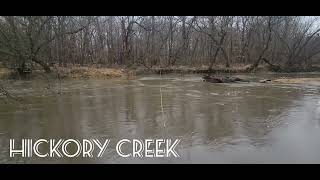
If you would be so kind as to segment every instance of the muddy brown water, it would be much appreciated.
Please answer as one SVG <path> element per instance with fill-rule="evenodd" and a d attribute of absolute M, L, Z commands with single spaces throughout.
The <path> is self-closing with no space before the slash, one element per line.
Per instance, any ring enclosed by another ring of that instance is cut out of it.
<path fill-rule="evenodd" d="M 188 75 L 182 76 L 173 74 L 160 77 L 158 75 L 140 76 L 133 80 L 66 80 L 61 83 L 61 90 L 58 82 L 50 82 L 51 91 L 45 88 L 49 86 L 47 81 L 23 81 L 5 82 L 7 88 L 12 93 L 23 98 L 22 104 L 11 102 L 6 102 L 1 97 L 0 106 L 0 163 L 320 163 L 320 85 L 265 83 L 258 83 L 259 79 L 280 77 L 285 75 L 272 74 L 254 75 L 243 74 L 238 76 L 251 80 L 251 83 L 221 84 L 202 83 L 200 75 Z M 102 158 L 9 158 L 9 142 L 10 138 L 18 139 L 29 138 L 37 139 L 44 138 L 70 138 L 81 139 L 85 138 L 112 139 L 109 147 Z M 146 139 L 163 137 L 175 139 L 181 139 L 178 149 L 181 158 L 120 158 L 115 151 L 114 143 L 121 139 L 128 138 Z M 306 74 L 286 75 L 296 77 L 319 77 L 320 74 Z M 162 114 L 160 104 L 160 86 L 162 90 L 164 115 Z M 61 91 L 61 95 L 52 92 Z"/>

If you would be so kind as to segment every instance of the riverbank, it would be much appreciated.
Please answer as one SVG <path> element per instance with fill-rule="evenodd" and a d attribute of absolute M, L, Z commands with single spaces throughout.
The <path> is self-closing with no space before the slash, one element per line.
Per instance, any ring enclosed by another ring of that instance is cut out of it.
<path fill-rule="evenodd" d="M 0 68 L 0 79 L 17 79 L 21 78 L 34 79 L 43 78 L 41 77 L 45 76 L 49 78 L 70 79 L 108 79 L 124 77 L 126 72 L 122 69 L 116 68 L 103 68 L 93 67 L 77 66 L 73 66 L 71 67 L 56 67 L 52 68 L 52 72 L 50 73 L 46 73 L 42 70 L 34 70 L 29 74 L 25 74 L 23 78 L 15 71 L 10 69 L 4 68 Z"/>
<path fill-rule="evenodd" d="M 51 68 L 53 72 L 48 74 L 39 68 L 34 70 L 30 74 L 26 74 L 25 77 L 29 79 L 33 79 L 42 78 L 43 76 L 62 79 L 110 79 L 117 78 L 134 79 L 138 75 L 166 74 L 174 73 L 177 74 L 205 74 L 212 73 L 216 74 L 231 73 L 266 73 L 271 72 L 267 66 L 260 66 L 253 72 L 248 70 L 250 66 L 248 65 L 235 65 L 228 68 L 222 65 L 217 65 L 211 68 L 210 70 L 208 66 L 200 66 L 196 67 L 186 66 L 172 66 L 168 67 L 154 66 L 149 68 L 142 66 L 133 66 L 129 68 L 120 66 L 114 67 L 90 66 L 70 65 L 62 67 L 60 66 L 55 66 Z M 15 70 L 4 68 L 0 68 L 0 79 L 9 79 L 22 78 Z M 320 69 L 315 68 L 307 71 L 300 71 L 303 72 L 320 72 Z"/>
<path fill-rule="evenodd" d="M 133 79 L 136 75 L 155 74 L 167 74 L 171 73 L 182 74 L 190 74 L 213 73 L 246 73 L 246 66 L 239 66 L 235 67 L 225 68 L 221 66 L 216 66 L 209 70 L 207 66 L 196 67 L 180 66 L 165 67 L 155 66 L 151 68 L 141 67 L 132 67 L 128 68 L 124 67 L 110 67 L 112 68 L 93 66 L 84 66 L 72 65 L 74 66 L 60 67 L 61 66 L 52 67 L 52 73 L 46 74 L 42 69 L 34 70 L 30 74 L 26 74 L 25 77 L 33 79 L 37 79 L 38 77 L 42 77 L 43 75 L 61 78 L 62 79 L 101 79 L 122 78 Z M 19 74 L 15 71 L 11 69 L 4 68 L 0 68 L 0 79 L 15 78 L 20 78 Z"/>
<path fill-rule="evenodd" d="M 175 66 L 167 67 L 153 66 L 152 68 L 138 67 L 134 69 L 130 69 L 136 74 L 142 75 L 145 74 L 167 74 L 171 73 L 182 74 L 196 74 L 217 73 L 248 73 L 248 70 L 249 66 L 242 65 L 232 66 L 228 68 L 225 67 L 221 65 L 213 66 L 210 70 L 208 66 L 189 67 L 191 66 Z M 264 67 L 260 67 L 256 70 L 259 71 L 267 71 Z"/>
<path fill-rule="evenodd" d="M 83 79 L 89 79 L 93 78 L 102 79 L 107 79 L 123 77 L 124 75 L 124 70 L 122 69 L 108 68 L 88 67 L 75 66 L 73 67 L 58 67 L 54 69 L 56 73 L 58 73 L 61 78 Z"/>

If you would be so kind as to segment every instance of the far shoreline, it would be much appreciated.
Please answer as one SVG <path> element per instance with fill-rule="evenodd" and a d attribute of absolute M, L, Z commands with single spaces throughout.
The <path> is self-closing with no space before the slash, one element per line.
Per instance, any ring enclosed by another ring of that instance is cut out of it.
<path fill-rule="evenodd" d="M 268 73 L 285 74 L 308 73 L 316 73 L 320 72 L 320 66 L 313 66 L 312 68 L 293 71 L 288 71 L 283 72 L 283 71 L 276 72 L 269 69 L 268 66 L 264 66 L 260 65 L 255 71 L 248 71 L 249 65 L 242 65 L 232 66 L 228 68 L 219 65 L 215 66 L 210 69 L 206 66 L 195 67 L 189 66 L 175 66 L 167 67 L 155 66 L 151 67 L 139 66 L 126 67 L 118 66 L 114 66 L 108 67 L 99 65 L 93 66 L 69 65 L 67 66 L 54 66 L 51 73 L 46 73 L 39 68 L 34 70 L 30 74 L 26 74 L 23 76 L 19 75 L 14 69 L 4 68 L 6 67 L 0 67 L 0 79 L 28 79 L 30 80 L 37 79 L 44 76 L 52 78 L 65 79 L 111 79 L 118 78 L 133 79 L 139 75 L 149 75 L 156 74 L 160 75 L 171 74 L 218 74 L 253 74 Z"/>

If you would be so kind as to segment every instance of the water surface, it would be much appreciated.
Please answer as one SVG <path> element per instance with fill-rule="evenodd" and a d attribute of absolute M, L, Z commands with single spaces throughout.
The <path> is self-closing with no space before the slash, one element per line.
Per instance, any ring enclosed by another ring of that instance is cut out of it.
<path fill-rule="evenodd" d="M 22 104 L 6 102 L 1 97 L 0 106 L 0 163 L 320 163 L 320 103 L 320 90 L 319 85 L 294 85 L 274 83 L 260 84 L 258 79 L 279 77 L 284 75 L 265 74 L 261 75 L 238 75 L 253 81 L 249 83 L 225 84 L 212 84 L 201 81 L 200 75 L 182 75 L 140 76 L 134 80 L 66 80 L 62 82 L 51 82 L 48 90 L 48 81 L 25 81 L 5 82 L 9 91 L 24 98 Z M 38 158 L 9 158 L 9 138 L 21 139 L 26 138 L 73 138 L 77 139 L 88 138 L 111 139 L 111 143 L 103 158 L 61 158 L 42 159 Z M 127 159 L 119 157 L 114 150 L 115 142 L 124 138 L 137 138 L 141 139 L 154 138 L 177 138 L 181 139 L 178 149 L 181 158 L 133 158 Z M 298 74 L 294 77 L 319 77 L 319 74 Z M 160 88 L 161 88 L 164 114 L 161 110 Z M 61 94 L 53 93 L 59 91 L 63 92 Z"/>

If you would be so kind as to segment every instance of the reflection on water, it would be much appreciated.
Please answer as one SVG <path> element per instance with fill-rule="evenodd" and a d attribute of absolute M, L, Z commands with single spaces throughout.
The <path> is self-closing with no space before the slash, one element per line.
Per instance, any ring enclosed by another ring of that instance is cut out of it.
<path fill-rule="evenodd" d="M 135 80 L 112 80 L 68 81 L 62 82 L 62 95 L 55 95 L 44 89 L 47 85 L 46 82 L 32 82 L 24 81 L 11 83 L 10 91 L 25 97 L 25 105 L 0 103 L 0 163 L 320 163 L 320 123 L 319 86 L 265 84 L 256 83 L 224 84 L 213 84 L 202 82 L 198 75 L 180 76 L 168 75 L 161 78 L 157 76 L 142 77 Z M 25 138 L 73 138 L 77 139 L 88 138 L 111 138 L 111 143 L 103 158 L 95 159 L 72 159 L 68 158 L 60 159 L 38 159 L 9 158 L 8 147 L 10 138 L 20 139 Z M 119 139 L 128 138 L 163 138 L 182 138 L 178 150 L 182 158 L 170 159 L 126 159 L 118 157 L 115 151 L 115 144 Z M 160 103 L 160 86 L 163 94 L 164 118 L 162 118 Z M 258 77 L 246 77 L 254 80 Z"/>

